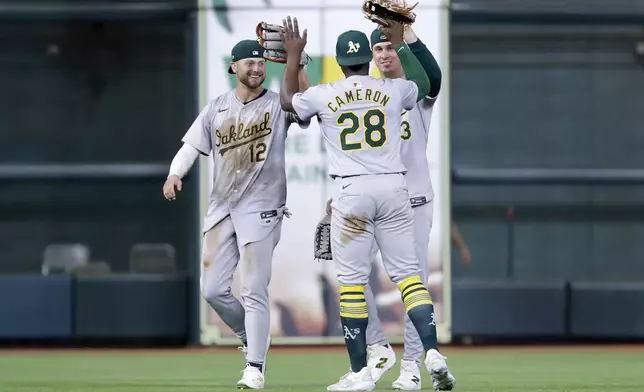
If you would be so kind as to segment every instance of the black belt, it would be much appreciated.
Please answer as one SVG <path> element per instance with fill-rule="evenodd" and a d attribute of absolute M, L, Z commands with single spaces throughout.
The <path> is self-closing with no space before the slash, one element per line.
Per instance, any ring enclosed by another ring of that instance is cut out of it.
<path fill-rule="evenodd" d="M 362 175 L 352 175 L 344 176 L 334 175 L 330 175 L 331 179 L 336 180 L 334 179 L 340 178 L 342 179 L 354 177 L 360 176 Z"/>
<path fill-rule="evenodd" d="M 415 207 L 423 205 L 428 203 L 428 201 L 426 197 L 425 196 L 421 196 L 419 197 L 414 197 L 410 198 L 410 202 L 412 207 Z"/>
<path fill-rule="evenodd" d="M 392 173 L 388 173 L 368 174 L 360 174 L 343 176 L 337 175 L 330 175 L 330 178 L 334 180 L 338 178 L 344 179 L 347 178 L 362 176 L 367 175 L 383 175 L 400 174 L 404 174 L 402 175 L 406 174 L 402 172 L 396 172 Z"/>

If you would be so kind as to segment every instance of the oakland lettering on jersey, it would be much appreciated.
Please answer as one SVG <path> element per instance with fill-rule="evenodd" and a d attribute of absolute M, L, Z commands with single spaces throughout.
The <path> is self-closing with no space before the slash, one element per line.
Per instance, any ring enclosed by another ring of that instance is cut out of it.
<path fill-rule="evenodd" d="M 357 89 L 345 91 L 343 96 L 341 95 L 336 96 L 334 101 L 329 101 L 327 106 L 332 112 L 336 112 L 343 106 L 358 101 L 371 101 L 386 107 L 389 102 L 390 97 L 378 90 L 373 90 L 368 88 L 366 89 Z"/>
<path fill-rule="evenodd" d="M 272 133 L 272 128 L 268 126 L 270 119 L 270 112 L 265 112 L 263 121 L 251 125 L 247 127 L 241 121 L 236 127 L 234 124 L 230 126 L 228 133 L 223 133 L 218 129 L 215 134 L 216 136 L 215 146 L 219 147 L 219 154 L 222 156 L 228 151 L 262 138 Z"/>

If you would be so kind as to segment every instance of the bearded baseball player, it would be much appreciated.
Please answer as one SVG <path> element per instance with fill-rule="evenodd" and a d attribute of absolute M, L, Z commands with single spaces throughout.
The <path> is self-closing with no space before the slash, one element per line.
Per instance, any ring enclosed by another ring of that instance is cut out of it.
<path fill-rule="evenodd" d="M 410 110 L 403 113 L 402 130 L 402 158 L 407 171 L 405 178 L 409 188 L 410 200 L 414 217 L 414 230 L 417 256 L 420 262 L 422 282 L 426 283 L 428 278 L 428 246 L 433 214 L 433 194 L 426 152 L 433 106 L 440 90 L 441 80 L 441 71 L 436 61 L 428 49 L 418 38 L 410 25 L 405 30 L 404 39 L 411 51 L 419 61 L 429 78 L 431 85 L 429 93 Z M 365 293 L 369 314 L 369 324 L 367 329 L 368 365 L 376 382 L 394 365 L 396 359 L 395 354 L 383 332 L 377 313 L 376 301 L 368 285 Z M 392 387 L 397 390 L 421 390 L 420 358 L 423 354 L 423 345 L 409 317 L 405 314 L 404 329 L 404 351 L 399 378 L 393 382 Z M 371 44 L 374 62 L 385 79 L 405 78 L 399 58 L 394 47 L 380 28 L 373 30 L 371 37 Z M 433 387 L 437 390 L 450 390 L 454 387 L 455 379 L 449 371 L 446 377 L 433 377 Z M 377 248 L 372 250 L 372 260 L 376 258 Z"/>
<path fill-rule="evenodd" d="M 270 341 L 270 323 L 268 289 L 271 273 L 273 251 L 280 239 L 282 221 L 286 208 L 285 141 L 289 125 L 299 120 L 296 116 L 281 109 L 279 95 L 264 88 L 265 68 L 264 48 L 255 40 L 243 40 L 233 47 L 231 64 L 228 72 L 236 75 L 237 80 L 235 89 L 217 97 L 204 108 L 182 139 L 183 145 L 171 163 L 168 179 L 162 189 L 167 200 L 175 200 L 177 192 L 182 190 L 182 179 L 189 170 L 199 154 L 212 155 L 214 167 L 214 180 L 207 214 L 204 221 L 201 275 L 201 292 L 205 299 L 221 318 L 240 338 L 247 363 L 237 387 L 241 389 L 262 389 L 264 385 L 264 365 Z M 239 263 L 241 270 L 241 294 L 243 305 L 232 295 L 231 288 L 234 273 Z M 298 67 L 299 78 L 305 73 Z"/>
<path fill-rule="evenodd" d="M 352 30 L 341 34 L 336 41 L 336 59 L 347 79 L 341 81 L 312 87 L 298 94 L 298 79 L 297 58 L 306 45 L 306 29 L 300 37 L 298 23 L 288 18 L 284 23 L 284 46 L 288 56 L 282 93 L 282 109 L 295 112 L 303 120 L 317 115 L 329 158 L 329 174 L 335 181 L 331 221 L 331 247 L 340 285 L 340 316 L 352 370 L 326 389 L 332 391 L 372 391 L 375 386 L 367 361 L 366 333 L 368 318 L 365 290 L 372 266 L 371 254 L 374 243 L 380 249 L 387 272 L 400 289 L 407 313 L 418 332 L 426 354 L 425 363 L 431 374 L 441 379 L 447 377 L 448 371 L 444 358 L 437 350 L 436 328 L 432 320 L 433 304 L 430 295 L 423 282 L 414 244 L 413 213 L 404 175 L 407 171 L 402 161 L 400 136 L 403 110 L 411 110 L 430 92 L 430 84 L 426 74 L 403 40 L 403 25 L 395 22 L 383 29 L 400 58 L 407 79 L 376 79 L 369 76 L 369 67 L 372 57 L 369 40 L 364 33 Z"/>

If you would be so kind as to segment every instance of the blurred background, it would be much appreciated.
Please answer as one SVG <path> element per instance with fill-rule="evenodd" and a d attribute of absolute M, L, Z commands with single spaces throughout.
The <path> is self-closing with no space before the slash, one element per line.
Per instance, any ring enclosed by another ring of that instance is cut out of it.
<path fill-rule="evenodd" d="M 208 17 L 223 31 L 234 32 L 238 18 L 249 18 L 248 39 L 254 34 L 252 26 L 271 15 L 306 14 L 305 18 L 320 20 L 315 33 L 319 42 L 334 42 L 337 34 L 325 28 L 324 16 L 347 12 L 364 22 L 358 1 L 230 0 L 196 1 L 0 0 L 0 341 L 73 344 L 100 343 L 191 344 L 218 342 L 222 331 L 204 337 L 204 324 L 210 323 L 199 296 L 198 278 L 205 164 L 193 166 L 179 199 L 170 206 L 160 190 L 180 140 L 206 101 L 232 87 L 208 73 L 216 61 L 223 72 L 232 43 L 205 28 Z M 644 340 L 644 130 L 641 119 L 644 108 L 644 2 L 639 0 L 452 0 L 421 0 L 417 10 L 430 16 L 418 26 L 419 36 L 438 58 L 444 77 L 440 99 L 442 118 L 432 125 L 438 138 L 435 147 L 442 155 L 432 173 L 438 173 L 440 224 L 432 235 L 440 239 L 438 268 L 444 271 L 435 294 L 447 309 L 444 342 Z M 321 272 L 310 251 L 297 255 L 303 269 L 313 269 L 323 328 L 316 332 L 303 332 L 286 305 L 275 303 L 276 334 L 285 337 L 340 337 L 331 299 L 335 297 L 329 275 Z M 286 221 L 312 245 L 313 228 L 323 210 L 327 191 L 322 173 L 314 203 L 320 206 L 302 225 Z M 319 61 L 308 74 L 314 84 L 330 80 L 325 59 L 332 55 L 322 43 L 310 53 Z M 453 229 L 458 227 L 464 242 L 453 241 Z M 223 56 L 212 61 L 213 47 Z"/>

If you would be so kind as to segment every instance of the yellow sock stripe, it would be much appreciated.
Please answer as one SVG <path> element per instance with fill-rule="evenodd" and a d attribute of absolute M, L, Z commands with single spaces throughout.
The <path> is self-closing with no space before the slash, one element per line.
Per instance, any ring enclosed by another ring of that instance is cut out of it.
<path fill-rule="evenodd" d="M 433 305 L 433 301 L 432 300 L 427 298 L 428 297 L 421 297 L 417 298 L 414 298 L 404 301 L 406 310 L 412 309 L 416 307 L 416 306 L 425 305 Z"/>
<path fill-rule="evenodd" d="M 404 299 L 405 308 L 407 312 L 414 308 L 418 306 L 425 305 L 433 305 L 433 302 L 431 296 L 427 290 L 428 289 L 424 289 L 424 288 L 409 294 Z"/>
<path fill-rule="evenodd" d="M 359 315 L 367 312 L 366 307 L 355 309 L 357 308 L 345 308 L 341 307 L 341 313 Z"/>
<path fill-rule="evenodd" d="M 340 310 L 341 314 L 348 314 L 356 316 L 357 319 L 361 317 L 357 317 L 367 313 L 367 306 L 365 301 L 352 303 L 352 302 L 347 303 L 342 301 L 340 304 Z"/>
<path fill-rule="evenodd" d="M 417 292 L 415 291 L 426 289 L 423 285 L 415 283 L 415 284 L 409 286 L 402 292 L 402 296 L 403 300 L 405 298 L 414 292 Z"/>
<path fill-rule="evenodd" d="M 361 314 L 355 314 L 357 315 L 352 314 L 342 313 L 341 311 L 340 316 L 344 318 L 357 319 L 368 319 L 368 315 L 367 313 Z"/>
<path fill-rule="evenodd" d="M 356 286 L 340 286 L 340 316 L 345 318 L 362 319 L 368 318 L 367 308 L 364 294 L 365 286 L 361 285 Z M 354 300 L 351 302 L 347 302 L 344 300 Z"/>
<path fill-rule="evenodd" d="M 340 304 L 340 308 L 347 311 L 347 312 L 358 311 L 362 311 L 362 310 L 367 308 L 366 304 L 362 303 L 364 304 L 357 304 L 360 306 L 346 306 L 346 304 Z M 353 305 L 355 304 L 351 304 L 349 305 Z"/>
<path fill-rule="evenodd" d="M 421 286 L 414 286 L 414 287 L 407 290 L 405 292 L 402 296 L 403 300 L 408 297 L 415 294 L 415 293 L 420 292 L 427 291 L 427 289 L 425 287 Z"/>
<path fill-rule="evenodd" d="M 422 282 L 419 276 L 413 276 L 404 280 L 398 284 L 399 289 L 400 289 L 405 306 L 407 312 L 418 306 L 425 305 L 434 305 L 431 296 Z"/>
<path fill-rule="evenodd" d="M 357 286 L 340 286 L 340 296 L 344 293 L 352 293 L 350 294 L 364 293 L 365 289 L 365 286 L 361 285 Z"/>
<path fill-rule="evenodd" d="M 398 287 L 404 297 L 405 296 L 407 291 L 417 287 L 424 287 L 424 285 L 422 281 L 419 276 L 412 276 L 407 278 L 398 284 Z"/>
<path fill-rule="evenodd" d="M 363 300 L 365 299 L 365 295 L 363 294 L 341 294 L 340 296 L 341 300 Z"/>
<path fill-rule="evenodd" d="M 341 302 L 340 305 L 341 307 L 352 308 L 357 308 L 366 307 L 366 302 L 364 301 L 360 302 Z"/>
<path fill-rule="evenodd" d="M 340 316 L 345 318 L 364 319 L 368 318 L 368 313 L 367 308 L 368 307 L 364 306 L 361 308 L 346 308 L 342 306 L 340 308 Z"/>

